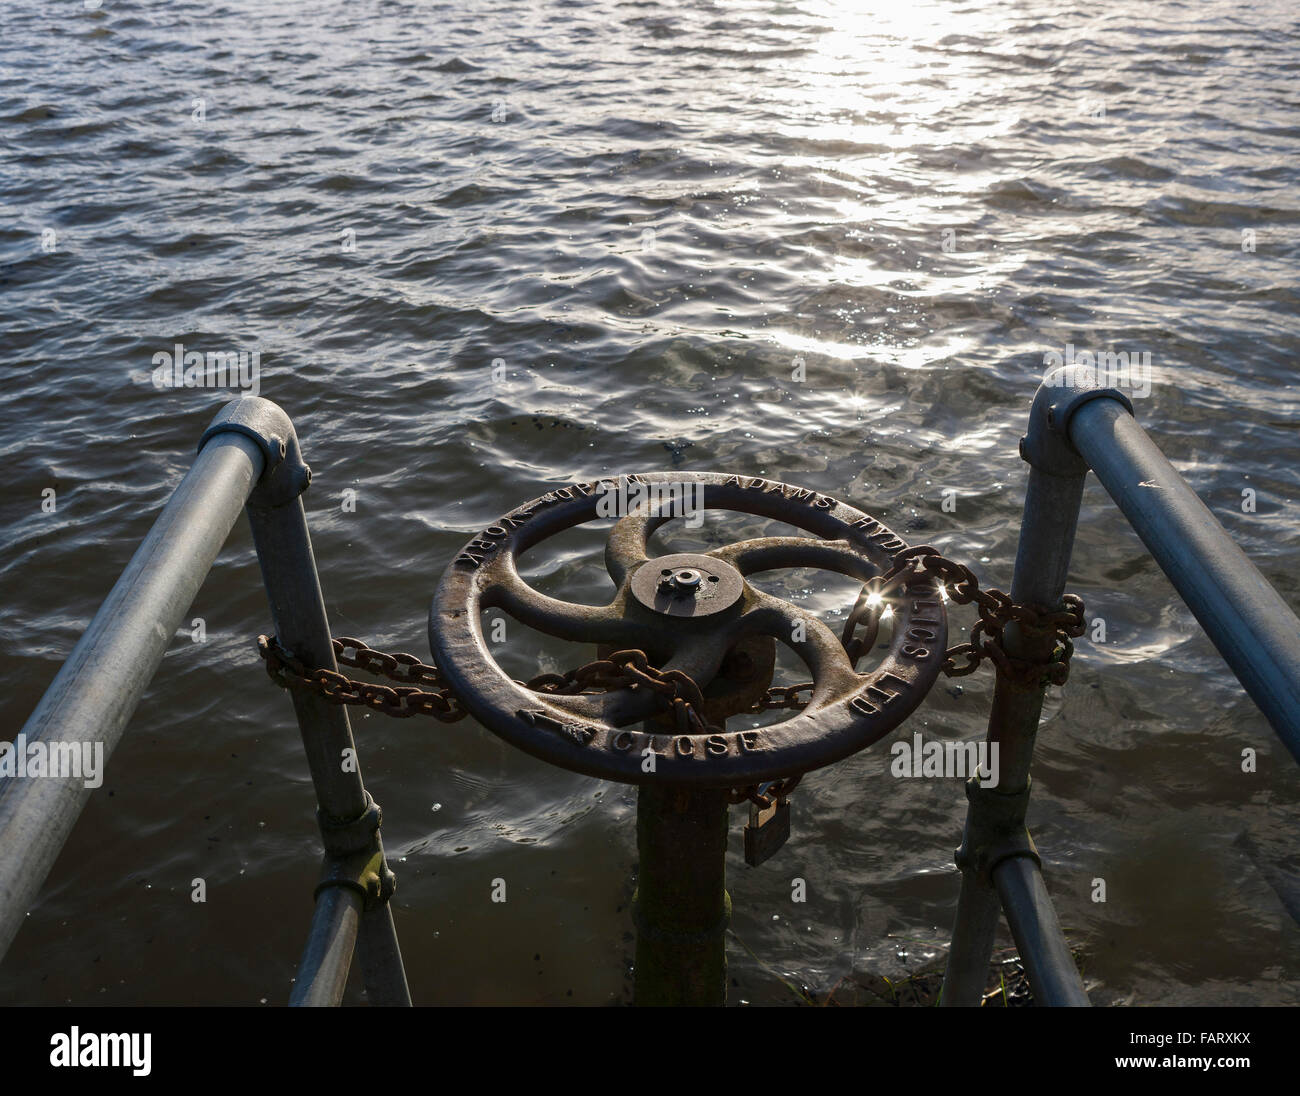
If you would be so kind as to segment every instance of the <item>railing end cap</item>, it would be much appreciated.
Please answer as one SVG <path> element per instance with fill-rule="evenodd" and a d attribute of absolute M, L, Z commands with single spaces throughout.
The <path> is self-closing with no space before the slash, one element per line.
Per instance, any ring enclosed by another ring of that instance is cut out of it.
<path fill-rule="evenodd" d="M 263 397 L 245 396 L 231 401 L 222 407 L 199 440 L 199 452 L 214 437 L 222 433 L 238 433 L 252 439 L 263 452 L 265 463 L 262 475 L 249 500 L 249 505 L 261 508 L 272 508 L 291 502 L 304 492 L 311 482 L 311 469 L 303 462 L 293 422 L 279 405 Z"/>
<path fill-rule="evenodd" d="M 1046 373 L 1036 393 L 1030 414 L 1029 430 L 1020 443 L 1020 456 L 1033 467 L 1048 474 L 1060 476 L 1083 476 L 1090 467 L 1074 446 L 1069 435 L 1069 421 L 1082 404 L 1098 398 L 1108 398 L 1117 401 L 1132 415 L 1133 406 L 1128 396 L 1119 388 L 1100 383 L 1095 369 L 1072 364 L 1054 367 Z"/>

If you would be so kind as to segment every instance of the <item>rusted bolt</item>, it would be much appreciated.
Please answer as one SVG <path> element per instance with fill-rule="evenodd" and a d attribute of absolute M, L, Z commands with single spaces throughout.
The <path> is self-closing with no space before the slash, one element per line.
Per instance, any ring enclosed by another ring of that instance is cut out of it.
<path fill-rule="evenodd" d="M 692 595 L 696 593 L 701 586 L 704 577 L 701 572 L 692 568 L 683 568 L 675 571 L 667 570 L 663 571 L 659 586 L 661 592 L 670 593 L 681 596 Z"/>

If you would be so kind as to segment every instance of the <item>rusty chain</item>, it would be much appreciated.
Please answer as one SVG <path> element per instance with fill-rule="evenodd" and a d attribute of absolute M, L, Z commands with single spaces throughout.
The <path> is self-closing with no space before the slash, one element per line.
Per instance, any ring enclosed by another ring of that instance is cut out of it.
<path fill-rule="evenodd" d="M 340 673 L 322 668 L 309 669 L 273 637 L 258 635 L 257 645 L 269 675 L 280 687 L 301 689 L 319 694 L 332 704 L 363 706 L 399 718 L 425 714 L 444 722 L 454 722 L 468 715 L 436 667 L 408 653 L 388 654 L 350 636 L 331 639 L 336 662 L 358 668 L 400 683 L 412 682 L 443 687 L 425 691 L 414 685 L 400 684 L 398 688 L 350 679 Z M 700 714 L 705 702 L 698 684 L 682 671 L 653 668 L 643 650 L 623 650 L 561 674 L 546 672 L 518 685 L 548 695 L 571 695 L 609 691 L 626 687 L 645 687 L 665 699 L 679 734 L 715 734 L 723 729 L 706 722 Z M 784 799 L 798 782 L 799 776 L 731 790 L 727 799 L 732 804 L 750 800 L 765 810 L 775 798 Z"/>
<path fill-rule="evenodd" d="M 976 604 L 979 615 L 971 630 L 968 641 L 947 649 L 943 671 L 949 678 L 972 674 L 986 658 L 993 662 L 999 674 L 1021 689 L 1066 684 L 1074 639 L 1085 633 L 1084 602 L 1076 595 L 1064 594 L 1062 610 L 1050 610 L 1042 607 L 1015 604 L 1009 595 L 997 589 L 981 590 L 977 579 L 967 566 L 944 558 L 933 546 L 923 545 L 900 550 L 889 570 L 865 583 L 843 629 L 842 642 L 854 666 L 873 644 L 890 595 L 919 576 L 939 581 L 947 599 L 959 605 Z M 1048 661 L 1012 657 L 1004 647 L 1005 626 L 1014 622 L 1024 638 L 1053 639 L 1053 647 Z M 860 636 L 855 633 L 864 622 L 867 630 Z"/>
<path fill-rule="evenodd" d="M 343 705 L 362 705 L 390 716 L 404 718 L 416 715 L 428 715 L 444 722 L 455 722 L 468 714 L 445 683 L 436 667 L 421 662 L 416 656 L 404 653 L 388 654 L 373 649 L 363 642 L 349 637 L 339 637 L 332 640 L 335 659 L 339 664 L 360 668 L 395 681 L 445 686 L 441 689 L 423 690 L 414 685 L 404 685 L 397 688 L 351 679 L 340 673 L 322 668 L 308 668 L 273 637 L 258 635 L 257 642 L 259 655 L 265 661 L 267 673 L 281 687 L 295 687 L 318 693 L 331 703 Z"/>
<path fill-rule="evenodd" d="M 982 590 L 970 568 L 945 558 L 934 547 L 923 545 L 900 550 L 888 571 L 865 582 L 845 623 L 841 640 L 854 668 L 873 646 L 890 597 L 916 578 L 936 579 L 954 604 L 976 604 L 979 614 L 967 642 L 948 648 L 942 672 L 951 677 L 967 676 L 987 658 L 1001 675 L 1022 688 L 1065 684 L 1074 639 L 1084 634 L 1084 604 L 1078 596 L 1065 594 L 1061 611 L 1014 604 L 1009 595 L 995 589 Z M 396 682 L 397 687 L 351 679 L 336 671 L 307 667 L 273 637 L 260 635 L 256 643 L 269 675 L 279 686 L 316 692 L 334 705 L 359 705 L 400 719 L 423 714 L 444 722 L 458 721 L 468 714 L 436 667 L 408 653 L 384 653 L 351 636 L 332 639 L 335 661 Z M 660 694 L 680 734 L 711 734 L 722 730 L 703 719 L 704 696 L 698 684 L 682 671 L 656 669 L 641 650 L 622 650 L 562 674 L 544 673 L 518 685 L 548 695 L 578 695 L 638 686 Z M 779 709 L 801 710 L 809 705 L 814 682 L 772 687 L 748 710 L 752 714 Z M 1004 629 L 1014 621 L 1026 637 L 1050 637 L 1055 640 L 1050 660 L 1043 662 L 1011 657 L 1004 648 Z M 752 801 L 762 810 L 788 796 L 800 779 L 796 776 L 730 791 L 729 803 Z"/>

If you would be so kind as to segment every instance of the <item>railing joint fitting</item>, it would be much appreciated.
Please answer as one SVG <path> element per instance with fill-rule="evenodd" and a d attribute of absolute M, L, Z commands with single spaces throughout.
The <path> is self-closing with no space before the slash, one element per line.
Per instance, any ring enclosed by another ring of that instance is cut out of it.
<path fill-rule="evenodd" d="M 1028 433 L 1020 439 L 1019 451 L 1021 458 L 1040 472 L 1061 477 L 1083 476 L 1090 467 L 1069 439 L 1069 422 L 1076 410 L 1086 402 L 1099 398 L 1109 398 L 1121 403 L 1129 413 L 1133 413 L 1132 400 L 1119 388 L 1101 383 L 1095 367 L 1072 364 L 1055 367 L 1046 374 L 1035 396 L 1029 418 Z"/>
<path fill-rule="evenodd" d="M 1041 867 L 1041 859 L 1024 823 L 1032 784 L 1027 780 L 1023 789 L 1008 793 L 995 788 L 982 786 L 978 777 L 973 777 L 966 782 L 966 795 L 970 806 L 963 834 L 962 844 L 955 852 L 955 863 L 963 873 L 975 874 L 986 886 L 993 886 L 992 874 L 997 865 L 1010 857 L 1021 856 L 1032 860 Z"/>
<path fill-rule="evenodd" d="M 310 485 L 312 473 L 302 458 L 293 424 L 286 413 L 274 402 L 258 397 L 241 397 L 226 404 L 201 436 L 198 447 L 200 451 L 216 434 L 234 432 L 252 439 L 262 451 L 265 461 L 262 475 L 249 498 L 248 506 L 259 509 L 270 509 L 293 503 Z"/>
<path fill-rule="evenodd" d="M 317 818 L 327 856 L 342 858 L 359 853 L 367 853 L 377 846 L 377 837 L 382 821 L 382 810 L 366 791 L 366 807 L 357 817 L 347 820 L 338 820 L 318 807 Z"/>
<path fill-rule="evenodd" d="M 395 890 L 395 876 L 387 867 L 382 850 L 376 848 L 343 857 L 327 857 L 322 870 L 322 875 L 313 892 L 313 898 L 318 899 L 322 892 L 331 887 L 341 887 L 355 891 L 362 899 L 364 908 L 368 910 L 387 903 Z"/>

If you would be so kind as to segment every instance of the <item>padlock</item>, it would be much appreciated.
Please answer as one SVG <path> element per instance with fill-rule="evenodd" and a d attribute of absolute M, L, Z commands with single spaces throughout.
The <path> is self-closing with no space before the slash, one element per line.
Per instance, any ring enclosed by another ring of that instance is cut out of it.
<path fill-rule="evenodd" d="M 744 830 L 744 858 L 748 866 L 758 866 L 775 854 L 789 838 L 791 825 L 789 798 L 775 798 L 767 808 L 761 808 L 755 803 L 750 804 L 750 819 Z"/>

